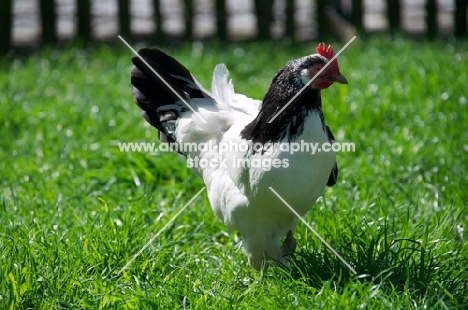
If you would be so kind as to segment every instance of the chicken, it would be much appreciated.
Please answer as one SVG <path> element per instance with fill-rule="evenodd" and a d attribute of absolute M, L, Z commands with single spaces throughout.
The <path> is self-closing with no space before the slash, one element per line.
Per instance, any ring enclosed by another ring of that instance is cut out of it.
<path fill-rule="evenodd" d="M 221 64 L 214 69 L 211 93 L 204 89 L 183 65 L 160 50 L 144 48 L 137 52 L 141 57 L 134 57 L 131 78 L 134 99 L 146 120 L 159 131 L 159 138 L 187 158 L 187 164 L 204 181 L 211 206 L 215 214 L 229 229 L 239 231 L 250 265 L 259 271 L 270 262 L 287 263 L 297 244 L 292 234 L 297 222 L 296 216 L 271 192 L 270 187 L 276 190 L 301 216 L 310 210 L 325 188 L 335 184 L 338 172 L 335 152 L 292 151 L 292 143 L 304 145 L 312 143 L 319 146 L 333 141 L 334 137 L 325 122 L 322 110 L 321 91 L 336 83 L 347 84 L 347 80 L 340 72 L 337 60 L 331 61 L 334 56 L 333 48 L 322 43 L 317 46 L 317 53 L 290 61 L 274 77 L 262 101 L 251 99 L 244 95 L 235 93 L 226 66 Z"/>

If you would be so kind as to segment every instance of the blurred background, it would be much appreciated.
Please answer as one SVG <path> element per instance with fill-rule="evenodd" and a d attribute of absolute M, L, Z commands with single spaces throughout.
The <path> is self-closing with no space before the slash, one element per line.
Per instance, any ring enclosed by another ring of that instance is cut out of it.
<path fill-rule="evenodd" d="M 116 41 L 119 34 L 128 40 L 143 40 L 161 44 L 181 41 L 215 39 L 222 41 L 263 40 L 286 38 L 299 41 L 304 41 L 331 36 L 345 41 L 358 31 L 362 33 L 389 32 L 399 31 L 412 36 L 431 39 L 437 36 L 454 35 L 460 37 L 467 35 L 467 0 L 271 0 L 58 0 L 1 0 L 0 5 L 0 47 L 2 54 L 14 49 L 36 49 L 45 44 L 80 40 L 84 42 L 95 41 Z"/>
<path fill-rule="evenodd" d="M 468 309 L 468 77 L 467 0 L 28 0 L 0 0 L 0 205 L 0 309 L 427 309 Z M 274 75 L 288 61 L 311 54 L 319 40 L 340 48 L 354 33 L 359 38 L 339 57 L 340 67 L 350 85 L 336 85 L 323 92 L 323 112 L 338 141 L 355 143 L 356 151 L 336 154 L 340 172 L 337 186 L 327 189 L 305 218 L 361 275 L 355 278 L 301 223 L 294 234 L 300 237 L 291 275 L 281 268 L 272 268 L 268 275 L 255 273 L 239 248 L 240 236 L 231 232 L 214 216 L 205 193 L 178 216 L 180 210 L 205 185 L 187 166 L 186 158 L 174 152 L 124 151 L 118 147 L 123 143 L 150 143 L 159 146 L 157 130 L 145 122 L 133 101 L 130 75 L 133 53 L 116 37 L 120 35 L 135 48 L 158 46 L 185 66 L 201 84 L 209 89 L 213 68 L 222 61 L 229 69 L 237 93 L 261 100 Z"/>

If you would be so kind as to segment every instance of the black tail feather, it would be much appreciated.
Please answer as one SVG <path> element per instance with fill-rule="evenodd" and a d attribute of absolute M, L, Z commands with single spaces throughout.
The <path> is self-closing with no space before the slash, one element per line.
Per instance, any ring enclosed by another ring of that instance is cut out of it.
<path fill-rule="evenodd" d="M 174 137 L 175 123 L 181 113 L 187 111 L 188 107 L 181 100 L 182 97 L 187 103 L 192 98 L 199 98 L 208 97 L 199 88 L 188 70 L 176 60 L 159 50 L 145 48 L 138 51 L 138 53 L 145 61 L 145 62 L 139 57 L 132 58 L 133 66 L 131 73 L 131 82 L 133 86 L 132 93 L 136 104 L 144 111 L 143 116 L 149 123 L 160 131 L 160 139 L 165 142 L 174 142 Z"/>

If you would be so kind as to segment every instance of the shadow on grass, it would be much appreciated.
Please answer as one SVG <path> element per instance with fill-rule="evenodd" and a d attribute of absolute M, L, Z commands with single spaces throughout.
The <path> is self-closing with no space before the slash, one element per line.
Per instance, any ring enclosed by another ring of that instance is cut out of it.
<path fill-rule="evenodd" d="M 468 306 L 468 273 L 465 266 L 466 260 L 461 261 L 456 257 L 463 257 L 460 253 L 456 252 L 442 254 L 428 248 L 418 241 L 409 239 L 392 239 L 388 233 L 389 229 L 386 224 L 375 237 L 363 231 L 356 232 L 351 236 L 346 236 L 340 244 L 335 245 L 335 249 L 354 267 L 358 274 L 355 275 L 329 251 L 324 248 L 319 249 L 301 248 L 293 255 L 291 277 L 313 288 L 321 289 L 325 282 L 333 281 L 334 287 L 338 293 L 342 292 L 348 283 L 354 281 L 367 282 L 378 285 L 379 289 L 388 294 L 393 293 L 401 293 L 410 294 L 413 300 L 430 304 L 438 303 L 453 307 L 462 308 Z"/>

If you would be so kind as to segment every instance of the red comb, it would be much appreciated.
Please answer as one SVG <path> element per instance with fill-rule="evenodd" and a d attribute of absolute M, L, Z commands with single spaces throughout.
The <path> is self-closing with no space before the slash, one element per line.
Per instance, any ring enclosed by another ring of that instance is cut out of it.
<path fill-rule="evenodd" d="M 330 45 L 327 47 L 325 43 L 319 43 L 316 49 L 317 53 L 326 58 L 329 60 L 331 60 L 334 56 L 334 51 L 332 46 Z M 339 72 L 339 68 L 337 60 L 336 61 L 336 57 L 330 65 L 333 69 Z"/>

